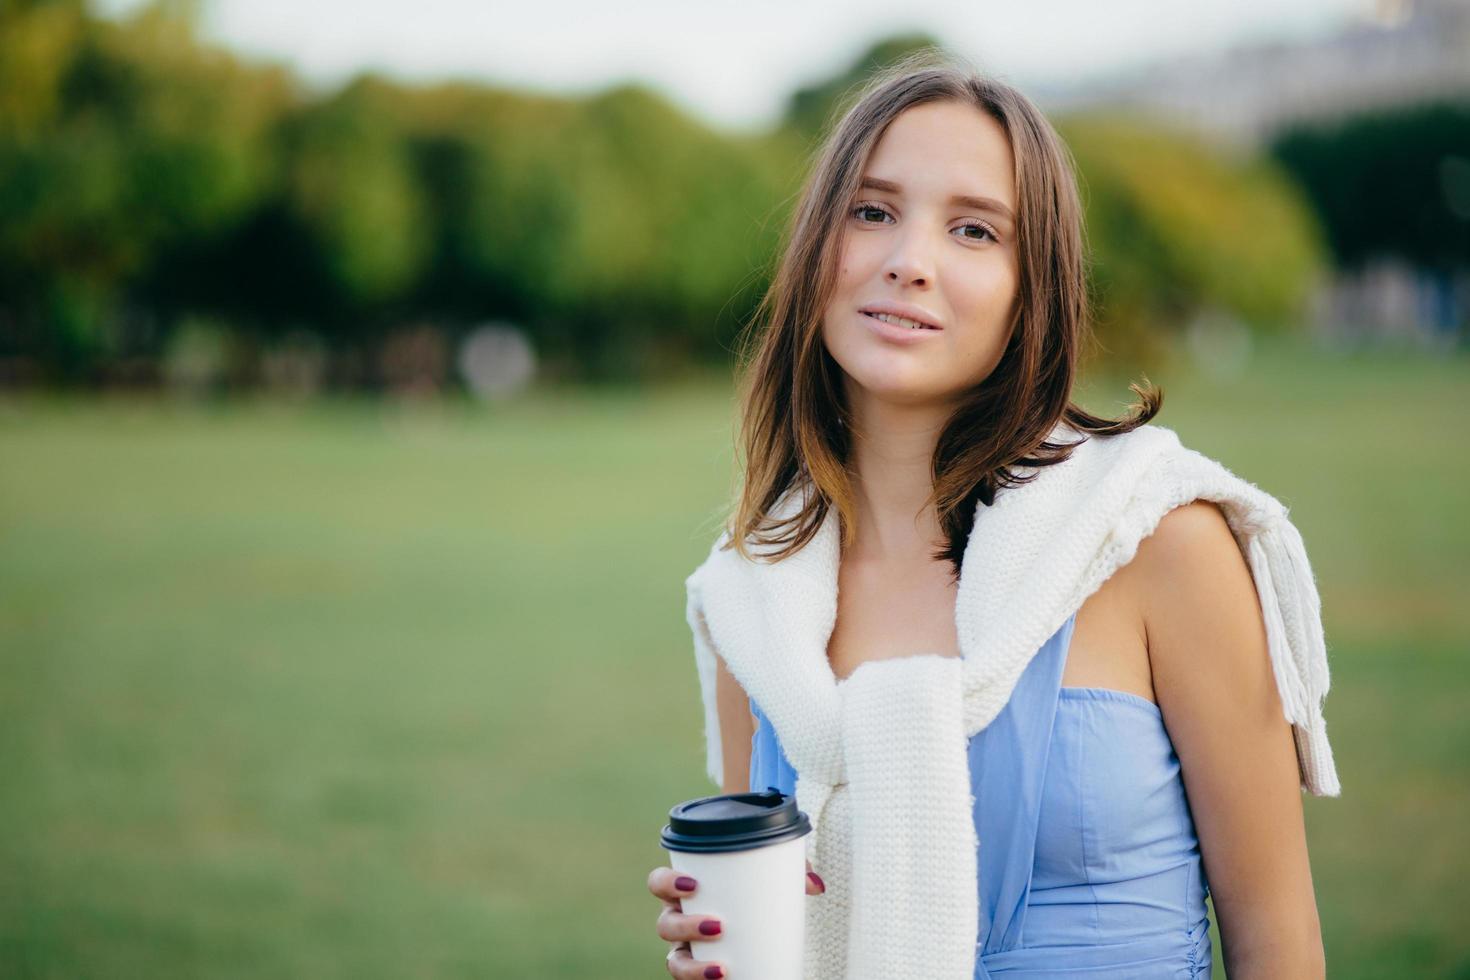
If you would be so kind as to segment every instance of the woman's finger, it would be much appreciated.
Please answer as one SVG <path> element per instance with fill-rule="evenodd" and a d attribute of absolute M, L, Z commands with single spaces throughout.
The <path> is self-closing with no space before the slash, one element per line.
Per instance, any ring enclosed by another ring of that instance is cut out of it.
<path fill-rule="evenodd" d="M 677 901 L 694 893 L 697 888 L 697 880 L 670 867 L 659 867 L 652 870 L 648 877 L 648 889 L 656 896 L 666 901 Z"/>
<path fill-rule="evenodd" d="M 678 944 L 671 949 L 666 959 L 668 971 L 677 980 L 716 980 L 727 977 L 723 964 L 717 961 L 694 960 L 688 944 Z"/>
<path fill-rule="evenodd" d="M 666 904 L 664 910 L 659 914 L 656 924 L 657 933 L 661 939 L 671 942 L 709 941 L 717 938 L 723 931 L 723 925 L 718 916 L 693 914 L 685 914 L 674 910 Z"/>

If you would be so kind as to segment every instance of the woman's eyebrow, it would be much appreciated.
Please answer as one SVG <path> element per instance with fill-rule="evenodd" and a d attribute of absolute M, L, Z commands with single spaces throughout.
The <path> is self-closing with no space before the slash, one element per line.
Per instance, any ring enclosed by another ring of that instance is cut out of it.
<path fill-rule="evenodd" d="M 1000 201 L 987 197 L 967 195 L 955 195 L 950 198 L 950 203 L 964 207 L 995 212 L 1013 222 L 1014 216 L 1011 210 Z M 895 182 L 875 177 L 866 176 L 861 179 L 860 187 L 892 193 L 901 194 L 901 186 Z"/>

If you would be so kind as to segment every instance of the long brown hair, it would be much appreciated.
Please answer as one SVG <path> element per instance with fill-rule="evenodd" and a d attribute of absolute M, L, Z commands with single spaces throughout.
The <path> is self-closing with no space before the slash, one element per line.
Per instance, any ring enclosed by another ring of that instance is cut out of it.
<path fill-rule="evenodd" d="M 1067 459 L 1076 443 L 1051 443 L 1046 438 L 1061 419 L 1083 433 L 1117 435 L 1147 423 L 1162 407 L 1162 390 L 1131 384 L 1143 402 L 1118 421 L 1093 416 L 1070 401 L 1082 343 L 1092 338 L 1082 213 L 1071 154 L 1038 108 L 1017 90 L 926 49 L 880 71 L 862 88 L 820 145 L 786 231 L 775 274 L 739 347 L 740 452 L 745 460 L 736 503 L 726 523 L 727 547 L 754 561 L 752 545 L 773 562 L 801 549 L 821 525 L 831 505 L 839 509 L 844 547 L 852 546 L 856 516 L 848 459 L 850 439 L 841 370 L 823 345 L 820 326 L 835 281 L 843 217 L 856 194 L 868 158 L 889 124 L 910 106 L 946 100 L 975 106 L 997 120 L 1009 136 L 1016 172 L 1020 312 L 997 368 L 966 396 L 941 431 L 932 461 L 933 487 L 925 506 L 934 504 L 949 546 L 932 557 L 950 560 L 957 578 L 978 500 L 989 506 L 1001 488 L 1027 483 L 1036 476 L 1011 473 L 1011 466 L 1046 467 Z M 770 516 L 776 501 L 800 482 L 813 486 L 798 512 L 783 520 Z"/>

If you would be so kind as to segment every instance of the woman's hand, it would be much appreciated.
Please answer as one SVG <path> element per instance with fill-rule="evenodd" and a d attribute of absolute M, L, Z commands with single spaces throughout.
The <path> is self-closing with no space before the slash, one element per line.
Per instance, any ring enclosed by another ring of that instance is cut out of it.
<path fill-rule="evenodd" d="M 724 965 L 716 961 L 698 961 L 693 958 L 690 944 L 692 940 L 708 941 L 717 938 L 720 932 L 720 924 L 717 916 L 687 915 L 682 912 L 682 898 L 693 894 L 698 885 L 691 877 L 681 874 L 670 867 L 657 867 L 649 874 L 648 883 L 649 891 L 664 903 L 657 920 L 657 931 L 660 938 L 674 944 L 666 959 L 668 971 L 677 980 L 713 980 L 727 976 Z M 806 894 L 811 895 L 821 894 L 826 889 L 807 861 Z"/>

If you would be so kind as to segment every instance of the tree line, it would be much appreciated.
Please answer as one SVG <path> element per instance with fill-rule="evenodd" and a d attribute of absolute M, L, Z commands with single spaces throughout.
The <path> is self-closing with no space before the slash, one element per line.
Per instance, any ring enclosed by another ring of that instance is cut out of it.
<path fill-rule="evenodd" d="M 340 364 L 363 364 L 406 328 L 428 324 L 452 340 L 488 318 L 519 325 L 551 373 L 569 378 L 638 377 L 726 359 L 767 282 L 785 220 L 822 125 L 865 72 L 934 38 L 901 36 L 876 44 L 837 78 L 793 94 L 786 115 L 766 133 L 734 134 L 712 128 L 643 86 L 627 84 L 575 99 L 464 82 L 414 86 L 367 73 L 328 93 L 312 93 L 285 67 L 248 62 L 202 40 L 188 5 L 158 3 L 118 21 L 99 16 L 82 0 L 25 0 L 0 6 L 0 373 L 46 383 L 98 383 L 130 364 L 144 379 L 185 325 L 212 323 L 249 355 L 309 334 Z M 1312 155 L 1289 145 L 1279 155 L 1239 159 L 1140 118 L 1090 115 L 1056 119 L 1078 163 L 1087 210 L 1100 335 L 1108 351 L 1138 356 L 1201 311 L 1220 311 L 1262 330 L 1293 329 L 1308 295 L 1332 258 L 1332 245 L 1299 181 Z M 374 385 L 373 370 L 363 368 L 342 382 Z"/>

